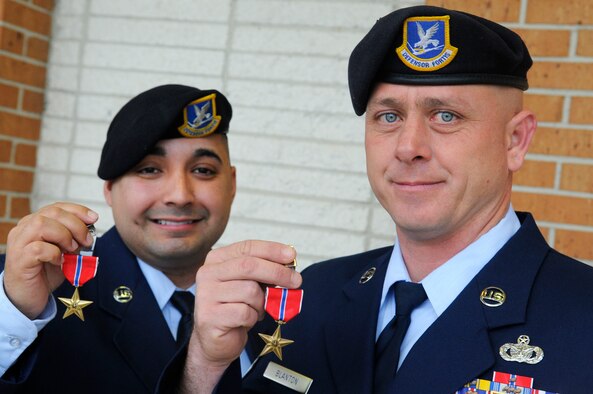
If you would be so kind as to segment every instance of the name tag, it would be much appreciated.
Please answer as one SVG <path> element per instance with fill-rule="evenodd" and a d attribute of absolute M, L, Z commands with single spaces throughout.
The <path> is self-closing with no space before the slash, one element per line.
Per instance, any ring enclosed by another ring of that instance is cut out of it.
<path fill-rule="evenodd" d="M 275 382 L 300 393 L 307 393 L 313 382 L 313 380 L 306 376 L 298 373 L 273 362 L 269 362 L 264 372 L 263 376 Z"/>

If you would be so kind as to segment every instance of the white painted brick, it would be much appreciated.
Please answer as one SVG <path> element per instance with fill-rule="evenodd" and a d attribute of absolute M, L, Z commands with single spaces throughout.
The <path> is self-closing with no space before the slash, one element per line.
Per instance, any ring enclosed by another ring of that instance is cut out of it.
<path fill-rule="evenodd" d="M 283 110 L 251 108 L 238 104 L 231 98 L 234 110 L 229 141 L 235 134 L 246 133 L 253 134 L 290 136 L 313 140 L 324 140 L 344 142 L 352 142 L 358 144 L 364 144 L 364 117 L 357 117 L 352 110 L 349 115 L 320 113 L 320 112 L 307 113 Z"/>
<path fill-rule="evenodd" d="M 118 95 L 124 95 L 130 98 L 142 92 L 158 85 L 171 84 L 181 84 L 199 87 L 203 89 L 216 88 L 221 89 L 222 81 L 219 77 L 211 77 L 199 76 L 191 74 L 173 74 L 158 72 L 132 71 L 110 70 L 94 68 L 86 68 L 82 71 L 81 84 L 81 90 L 86 93 L 94 93 Z"/>
<path fill-rule="evenodd" d="M 369 250 L 381 248 L 386 246 L 390 246 L 394 245 L 395 237 L 393 239 L 383 238 L 378 238 L 375 237 L 371 238 L 366 249 Z"/>
<path fill-rule="evenodd" d="M 51 202 L 65 199 L 66 177 L 65 173 L 58 173 L 46 172 L 47 168 L 40 165 L 39 160 L 39 152 L 38 155 L 38 165 L 35 176 L 35 198 L 32 200 L 35 201 L 41 198 L 50 199 Z M 36 210 L 43 206 L 48 205 L 47 199 L 42 202 L 39 202 L 35 204 L 32 203 L 32 210 Z"/>
<path fill-rule="evenodd" d="M 55 91 L 56 90 L 47 90 L 45 98 L 45 109 L 44 113 L 46 116 L 65 117 L 70 118 L 74 116 L 76 101 L 76 97 L 74 94 Z"/>
<path fill-rule="evenodd" d="M 106 139 L 109 122 L 87 122 L 81 121 L 76 124 L 74 134 L 75 135 L 74 140 L 76 146 L 83 146 L 91 148 L 95 148 L 100 156 L 100 151 Z"/>
<path fill-rule="evenodd" d="M 69 143 L 72 137 L 73 129 L 73 121 L 55 118 L 48 116 L 44 116 L 42 121 L 41 134 L 41 142 L 44 143 L 65 144 Z"/>
<path fill-rule="evenodd" d="M 63 171 L 67 169 L 70 152 L 67 147 L 63 146 L 49 145 L 43 145 L 38 147 L 37 154 L 37 164 L 39 168 L 43 168 L 44 170 Z"/>
<path fill-rule="evenodd" d="M 59 0 L 55 2 L 55 7 L 53 12 L 54 16 L 54 20 L 60 19 L 70 15 L 75 15 L 79 16 L 84 13 L 86 4 L 88 0 Z"/>
<path fill-rule="evenodd" d="M 293 165 L 293 166 L 315 168 L 328 170 L 332 169 L 365 174 L 365 157 L 363 145 L 325 144 L 313 141 L 301 141 L 274 139 L 267 137 L 236 135 L 235 133 L 229 140 L 233 160 L 247 161 L 261 163 Z"/>
<path fill-rule="evenodd" d="M 249 239 L 257 239 L 270 240 L 293 245 L 299 254 L 303 254 L 321 256 L 324 258 L 329 258 L 356 253 L 364 250 L 364 239 L 361 235 L 336 232 L 335 230 L 323 230 L 312 228 L 305 229 L 287 225 L 283 226 L 271 224 L 260 223 L 252 221 L 244 221 L 234 220 L 232 224 L 228 226 L 226 231 L 221 241 L 228 243 Z"/>
<path fill-rule="evenodd" d="M 95 17 L 90 20 L 88 31 L 88 39 L 94 41 L 126 43 L 130 44 L 163 45 L 181 47 L 218 49 L 225 46 L 227 38 L 227 24 L 221 24 L 186 22 L 181 22 L 177 20 L 139 20 L 120 18 Z"/>
<path fill-rule="evenodd" d="M 395 225 L 393 221 L 390 216 L 384 208 L 377 204 L 373 206 L 371 214 L 371 228 L 372 234 L 376 235 L 385 236 L 395 236 Z"/>
<path fill-rule="evenodd" d="M 173 73 L 195 73 L 207 75 L 220 75 L 222 67 L 224 55 L 223 51 L 207 50 L 200 50 L 180 48 L 166 48 L 155 46 L 150 47 L 119 44 L 89 43 L 84 50 L 84 66 L 105 67 L 123 70 L 159 71 Z"/>
<path fill-rule="evenodd" d="M 281 53 L 311 55 L 336 56 L 348 58 L 354 47 L 363 37 L 360 32 L 340 31 L 329 31 L 307 28 L 277 28 L 262 26 L 237 26 L 232 38 L 232 49 L 243 52 L 250 51 L 269 53 Z"/>
<path fill-rule="evenodd" d="M 239 187 L 253 190 L 274 192 L 295 195 L 335 199 L 335 200 L 364 202 L 370 199 L 370 187 L 365 175 L 359 174 L 336 173 L 329 171 L 323 171 L 311 169 L 304 170 L 297 168 L 288 168 L 247 163 L 236 163 L 237 169 L 237 182 Z"/>
<path fill-rule="evenodd" d="M 284 83 L 251 82 L 234 80 L 229 82 L 228 92 L 232 103 L 239 105 L 285 109 L 283 108 L 317 112 L 339 113 L 352 114 L 350 97 L 346 86 L 339 87 L 302 86 Z"/>
<path fill-rule="evenodd" d="M 72 175 L 68 181 L 66 197 L 72 201 L 79 201 L 80 203 L 89 202 L 95 202 L 100 203 L 104 202 L 103 189 L 103 182 L 96 176 L 88 175 L 90 176 L 80 175 Z"/>
<path fill-rule="evenodd" d="M 100 151 L 96 149 L 89 149 L 75 148 L 71 150 L 72 154 L 71 156 L 70 167 L 69 169 L 71 173 L 82 174 L 94 175 L 96 174 L 100 159 Z"/>
<path fill-rule="evenodd" d="M 52 29 L 52 39 L 56 39 L 61 40 L 69 39 L 78 40 L 82 38 L 83 32 L 83 19 L 79 18 L 81 17 L 77 15 L 75 16 L 63 16 L 59 18 L 53 18 L 54 23 Z"/>
<path fill-rule="evenodd" d="M 80 43 L 75 41 L 69 41 L 51 40 L 50 43 L 49 59 L 49 63 L 55 65 L 79 65 Z"/>
<path fill-rule="evenodd" d="M 212 21 L 227 22 L 230 11 L 230 0 L 176 0 L 173 2 L 165 0 L 91 0 L 91 13 L 98 15 L 106 15 L 123 16 L 133 18 L 142 18 L 169 19 L 186 20 L 195 22 L 202 21 Z"/>
<path fill-rule="evenodd" d="M 231 55 L 229 65 L 229 77 L 264 79 L 268 81 L 274 80 L 285 81 L 308 82 L 317 82 L 323 84 L 347 84 L 347 60 L 342 58 L 327 58 L 307 56 L 285 55 L 276 55 L 237 53 Z"/>
<path fill-rule="evenodd" d="M 99 96 L 85 95 L 79 96 L 78 114 L 79 119 L 109 122 L 111 121 L 117 112 L 129 99 L 118 97 Z"/>
<path fill-rule="evenodd" d="M 245 191 L 241 191 L 237 195 L 233 204 L 232 215 L 237 218 L 263 220 L 275 222 L 333 228 L 349 231 L 364 231 L 366 227 L 368 208 L 364 205 L 360 204 L 287 197 L 287 196 L 264 195 Z"/>
<path fill-rule="evenodd" d="M 78 77 L 79 71 L 78 67 L 70 66 L 51 65 L 48 69 L 47 80 L 47 88 L 52 89 L 58 90 L 75 91 L 78 89 Z"/>
<path fill-rule="evenodd" d="M 347 4 L 338 4 L 325 1 L 308 2 L 290 1 L 242 0 L 237 3 L 236 17 L 238 21 L 244 22 L 268 24 L 336 27 L 352 29 L 361 29 L 368 30 L 378 18 L 388 13 L 391 9 L 390 3 L 378 4 L 361 3 Z"/>

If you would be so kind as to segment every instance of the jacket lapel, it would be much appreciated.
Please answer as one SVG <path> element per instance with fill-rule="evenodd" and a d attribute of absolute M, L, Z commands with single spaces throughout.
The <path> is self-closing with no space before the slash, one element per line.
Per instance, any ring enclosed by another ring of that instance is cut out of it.
<path fill-rule="evenodd" d="M 496 361 L 498 349 L 494 349 L 489 336 L 491 330 L 501 327 L 525 322 L 529 297 L 536 275 L 549 248 L 530 215 L 521 215 L 522 227 L 472 281 L 468 285 L 451 305 L 433 324 L 416 343 L 400 368 L 392 387 L 394 392 L 414 392 L 425 386 L 426 392 L 453 393 L 465 384 L 491 369 Z M 485 306 L 480 300 L 480 295 L 487 287 L 498 287 L 506 293 L 506 301 L 498 307 Z"/>
<path fill-rule="evenodd" d="M 113 339 L 115 346 L 129 365 L 144 383 L 149 390 L 153 390 L 164 367 L 176 351 L 176 345 L 154 296 L 137 263 L 136 258 L 124 244 L 116 230 L 112 229 L 97 241 L 96 253 L 99 257 L 101 272 L 97 274 L 99 307 L 113 317 L 115 321 L 113 328 Z M 126 303 L 117 302 L 113 295 L 114 290 L 121 286 L 127 286 L 132 291 L 132 300 Z"/>
<path fill-rule="evenodd" d="M 378 313 L 384 279 L 392 248 L 387 248 L 385 253 L 373 259 L 344 286 L 335 312 L 333 322 L 326 327 L 326 344 L 330 362 L 330 368 L 337 386 L 337 392 L 371 393 L 373 374 L 375 333 Z M 375 274 L 368 282 L 361 284 L 359 279 L 372 267 L 376 268 Z"/>

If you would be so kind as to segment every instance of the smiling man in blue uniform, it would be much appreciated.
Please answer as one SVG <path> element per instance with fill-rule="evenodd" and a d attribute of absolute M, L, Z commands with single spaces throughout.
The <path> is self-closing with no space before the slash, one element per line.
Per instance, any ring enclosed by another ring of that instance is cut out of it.
<path fill-rule="evenodd" d="M 521 168 L 536 128 L 536 115 L 523 108 L 523 91 L 528 88 L 527 73 L 533 62 L 521 37 L 499 24 L 462 12 L 427 6 L 400 9 L 380 19 L 350 54 L 349 83 L 354 112 L 365 117 L 365 145 L 368 177 L 375 196 L 396 223 L 395 245 L 312 265 L 302 272 L 303 303 L 301 313 L 282 327 L 282 336 L 295 342 L 282 348 L 282 361 L 272 353 L 261 356 L 242 381 L 242 391 L 264 393 L 307 392 L 268 370 L 272 362 L 282 365 L 273 370 L 312 379 L 307 393 L 405 393 L 524 392 L 532 388 L 551 393 L 590 393 L 593 382 L 593 268 L 561 254 L 548 246 L 529 213 L 515 212 L 511 205 L 512 175 Z M 286 264 L 288 248 L 270 242 L 247 241 L 211 252 L 197 276 L 200 289 L 209 290 L 197 296 L 195 327 L 185 356 L 180 354 L 159 387 L 164 391 L 175 386 L 183 370 L 182 392 L 209 392 L 222 377 L 222 382 L 239 381 L 236 360 L 246 343 L 253 360 L 262 344 L 254 333 L 270 333 L 275 324 L 268 319 L 256 324 L 263 315 L 264 295 L 258 282 L 296 289 L 300 278 L 278 263 Z"/>
<path fill-rule="evenodd" d="M 230 162 L 227 138 L 232 112 L 230 104 L 220 92 L 179 85 L 166 85 L 153 88 L 131 99 L 116 115 L 109 128 L 98 171 L 98 176 L 104 180 L 104 196 L 112 209 L 115 226 L 94 242 L 88 227 L 97 221 L 98 215 L 85 206 L 62 202 L 47 206 L 21 220 L 8 236 L 7 255 L 0 262 L 0 352 L 0 392 L 47 393 L 83 392 L 88 393 L 152 393 L 164 367 L 191 330 L 191 317 L 196 271 L 226 227 L 235 191 L 235 169 Z M 68 261 L 75 261 L 76 269 L 68 270 Z M 77 287 L 73 297 L 71 281 Z"/>

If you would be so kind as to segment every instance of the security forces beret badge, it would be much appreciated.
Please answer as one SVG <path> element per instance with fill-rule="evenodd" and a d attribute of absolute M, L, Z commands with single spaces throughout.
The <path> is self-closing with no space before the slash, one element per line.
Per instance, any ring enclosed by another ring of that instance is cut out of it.
<path fill-rule="evenodd" d="M 216 92 L 209 95 L 190 102 L 183 110 L 184 123 L 178 129 L 180 133 L 186 137 L 193 138 L 202 137 L 211 134 L 217 129 L 220 124 L 221 118 L 216 112 Z"/>
<path fill-rule="evenodd" d="M 403 42 L 401 46 L 396 49 L 397 54 L 404 64 L 410 68 L 419 71 L 433 71 L 444 67 L 452 61 L 456 54 L 458 49 L 450 44 L 449 39 L 449 15 L 444 16 L 418 17 L 412 17 L 405 20 L 403 27 Z"/>

